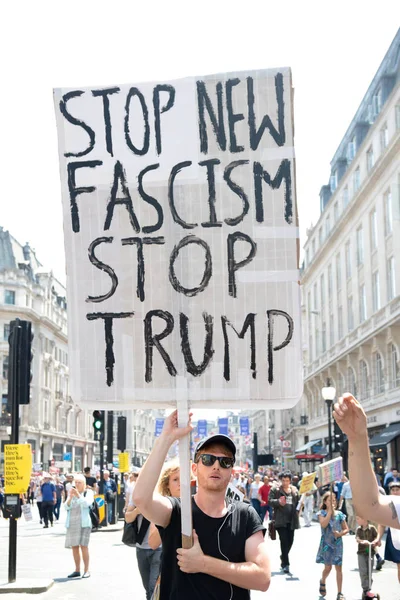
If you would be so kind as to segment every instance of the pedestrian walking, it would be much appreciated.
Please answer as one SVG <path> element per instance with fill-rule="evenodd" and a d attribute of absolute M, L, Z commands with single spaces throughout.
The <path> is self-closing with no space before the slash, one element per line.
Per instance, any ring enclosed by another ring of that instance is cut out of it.
<path fill-rule="evenodd" d="M 49 473 L 43 473 L 43 480 L 41 484 L 42 505 L 41 503 L 42 518 L 44 522 L 44 528 L 48 528 L 50 523 L 53 528 L 53 510 L 55 505 L 57 501 L 56 494 L 56 488 L 53 482 Z"/>
<path fill-rule="evenodd" d="M 356 516 L 352 496 L 351 483 L 352 482 L 348 481 L 343 484 L 342 489 L 340 494 L 339 507 L 340 511 L 345 503 L 345 512 L 347 516 L 347 519 L 349 530 L 350 535 L 355 535 L 356 529 L 357 529 Z"/>
<path fill-rule="evenodd" d="M 259 489 L 260 511 L 260 516 L 263 523 L 267 513 L 268 512 L 270 520 L 272 518 L 273 510 L 269 503 L 269 496 L 271 488 L 268 476 L 264 476 L 263 483 Z"/>
<path fill-rule="evenodd" d="M 163 528 L 162 538 L 163 546 L 161 575 L 160 598 L 171 599 L 211 600 L 215 599 L 246 600 L 250 599 L 249 589 L 267 590 L 270 583 L 270 566 L 263 534 L 265 530 L 253 506 L 240 502 L 227 505 L 225 497 L 235 460 L 236 446 L 228 436 L 214 435 L 199 442 L 195 449 L 192 471 L 197 478 L 197 493 L 192 497 L 193 545 L 190 549 L 182 549 L 181 512 L 181 503 L 179 498 L 166 498 L 154 491 L 167 453 L 174 442 L 188 435 L 192 429 L 190 421 L 186 427 L 178 427 L 177 410 L 165 420 L 162 434 L 157 438 L 151 453 L 141 471 L 133 493 L 133 500 L 145 517 Z"/>
<path fill-rule="evenodd" d="M 135 486 L 137 480 L 138 474 L 137 472 L 130 472 L 124 486 L 125 500 L 124 510 L 126 510 L 128 507 L 130 503 L 133 490 Z"/>
<path fill-rule="evenodd" d="M 64 505 L 67 511 L 65 548 L 72 548 L 75 570 L 67 578 L 79 578 L 81 575 L 81 556 L 84 566 L 84 572 L 82 576 L 84 578 L 90 577 L 89 566 L 89 551 L 88 547 L 92 528 L 92 524 L 90 516 L 90 507 L 93 503 L 94 499 L 93 491 L 89 488 L 86 488 L 86 481 L 83 475 L 79 474 L 74 477 L 74 482 L 69 489 L 67 499 Z"/>
<path fill-rule="evenodd" d="M 299 514 L 297 508 L 299 501 L 299 492 L 297 488 L 291 484 L 292 476 L 290 471 L 285 471 L 280 475 L 281 483 L 281 487 L 272 487 L 269 498 L 269 503 L 272 507 L 274 511 L 275 527 L 280 539 L 281 555 L 281 570 L 286 574 L 290 572 L 290 567 L 289 554 L 294 541 L 294 531 L 299 528 Z"/>
<path fill-rule="evenodd" d="M 90 467 L 85 467 L 84 470 L 84 474 L 86 481 L 86 487 L 92 489 L 92 490 L 96 495 L 98 492 L 98 488 L 96 478 L 91 475 L 91 471 Z"/>
<path fill-rule="evenodd" d="M 105 499 L 107 503 L 107 523 L 110 524 L 113 522 L 113 517 L 115 500 L 117 492 L 116 484 L 114 480 L 110 478 L 110 473 L 107 469 L 103 471 L 104 481 L 104 491 Z"/>
<path fill-rule="evenodd" d="M 314 509 L 314 496 L 317 491 L 317 487 L 314 483 L 310 491 L 303 493 L 300 499 L 299 514 L 303 507 L 303 513 L 302 513 L 304 521 L 304 527 L 311 527 Z M 308 472 L 306 471 L 302 473 L 302 477 L 308 476 Z"/>
<path fill-rule="evenodd" d="M 395 549 L 400 550 L 400 495 L 394 494 L 387 496 L 380 494 L 370 458 L 369 440 L 366 415 L 360 403 L 350 394 L 344 394 L 334 406 L 334 418 L 342 430 L 347 436 L 349 444 L 349 471 L 352 488 L 352 497 L 359 513 L 364 519 L 377 522 L 383 526 L 391 527 L 390 536 Z"/>
<path fill-rule="evenodd" d="M 41 484 L 44 478 L 40 477 L 39 477 L 37 482 L 36 484 L 35 493 L 35 497 L 38 510 L 39 514 L 40 523 L 41 525 L 43 521 L 42 514 L 42 500 L 43 500 L 41 488 Z"/>
<path fill-rule="evenodd" d="M 257 473 L 255 476 L 253 481 L 250 486 L 250 500 L 253 507 L 261 519 L 261 502 L 259 494 L 260 488 L 262 487 L 261 476 Z"/>
<path fill-rule="evenodd" d="M 357 553 L 360 579 L 363 592 L 362 600 L 367 600 L 368 594 L 371 590 L 372 584 L 372 569 L 374 560 L 375 550 L 378 540 L 378 532 L 376 527 L 360 517 L 357 517 L 357 522 L 358 526 L 356 532 L 356 541 L 358 545 Z"/>
<path fill-rule="evenodd" d="M 332 570 L 332 566 L 335 566 L 337 587 L 337 600 L 345 600 L 342 591 L 343 576 L 342 574 L 343 544 L 342 537 L 348 533 L 349 529 L 347 524 L 345 515 L 340 511 L 336 509 L 336 498 L 332 492 L 326 492 L 322 498 L 320 510 L 317 514 L 321 528 L 321 538 L 319 548 L 317 554 L 316 563 L 324 565 L 319 587 L 319 592 L 321 596 L 326 596 L 326 580 Z"/>
<path fill-rule="evenodd" d="M 56 492 L 56 503 L 53 508 L 54 516 L 57 521 L 59 520 L 60 516 L 60 510 L 61 504 L 64 500 L 64 486 L 61 482 L 59 478 L 56 478 L 55 488 Z"/>

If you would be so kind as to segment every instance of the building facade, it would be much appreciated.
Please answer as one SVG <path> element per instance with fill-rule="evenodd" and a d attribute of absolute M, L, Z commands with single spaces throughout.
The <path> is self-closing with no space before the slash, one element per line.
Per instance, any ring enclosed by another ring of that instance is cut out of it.
<path fill-rule="evenodd" d="M 80 407 L 69 394 L 69 372 L 68 361 L 66 296 L 65 289 L 50 272 L 45 271 L 28 244 L 22 246 L 6 231 L 0 228 L 0 359 L 1 367 L 0 390 L 2 400 L 0 422 L 0 473 L 3 469 L 4 445 L 10 440 L 11 410 L 8 398 L 8 339 L 10 322 L 17 318 L 32 322 L 34 337 L 32 345 L 33 349 L 31 393 L 30 405 L 20 406 L 20 443 L 31 443 L 33 455 L 33 462 L 47 470 L 52 467 L 61 471 L 73 470 L 80 471 L 87 465 L 92 465 L 94 447 L 91 415 Z"/>
<path fill-rule="evenodd" d="M 302 275 L 302 302 L 305 386 L 302 401 L 291 412 L 295 450 L 291 465 L 299 464 L 295 457 L 301 453 L 326 452 L 328 443 L 327 406 L 322 398 L 321 391 L 329 379 L 339 395 L 348 391 L 360 400 L 367 414 L 372 458 L 377 472 L 382 473 L 387 466 L 400 465 L 400 173 L 400 32 L 398 32 L 364 97 L 331 163 L 330 184 L 322 187 L 320 194 L 321 214 L 317 224 L 308 231 Z M 314 464 L 303 462 L 304 467 L 312 468 Z"/>

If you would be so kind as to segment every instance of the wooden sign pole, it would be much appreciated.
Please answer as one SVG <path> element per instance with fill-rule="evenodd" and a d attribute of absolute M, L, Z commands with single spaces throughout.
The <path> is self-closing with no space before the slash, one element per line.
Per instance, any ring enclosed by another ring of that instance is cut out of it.
<path fill-rule="evenodd" d="M 189 549 L 193 546 L 192 532 L 193 528 L 192 523 L 191 490 L 190 482 L 191 482 L 190 434 L 179 441 L 180 484 L 181 498 L 181 512 L 182 544 L 183 549 Z M 177 397 L 178 423 L 179 427 L 185 427 L 189 419 L 189 407 L 187 389 L 187 380 L 183 377 L 179 377 L 177 383 Z"/>

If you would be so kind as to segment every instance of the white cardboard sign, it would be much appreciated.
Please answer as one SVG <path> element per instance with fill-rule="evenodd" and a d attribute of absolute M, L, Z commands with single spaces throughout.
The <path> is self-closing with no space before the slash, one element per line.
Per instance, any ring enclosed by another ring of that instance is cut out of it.
<path fill-rule="evenodd" d="M 254 407 L 283 408 L 295 405 L 303 392 L 298 261 L 298 225 L 295 190 L 291 69 L 275 69 L 195 77 L 175 81 L 87 88 L 55 89 L 54 94 L 59 143 L 67 275 L 70 376 L 71 394 L 80 404 L 121 408 L 131 405 L 148 407 L 175 406 L 178 389 L 193 407 L 243 407 L 244 400 Z"/>

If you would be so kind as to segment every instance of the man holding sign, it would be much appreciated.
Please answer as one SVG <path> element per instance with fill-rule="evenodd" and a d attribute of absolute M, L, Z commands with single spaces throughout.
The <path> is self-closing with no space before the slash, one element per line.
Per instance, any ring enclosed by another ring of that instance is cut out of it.
<path fill-rule="evenodd" d="M 160 597 L 164 600 L 175 600 L 185 598 L 204 600 L 215 598 L 223 600 L 244 600 L 250 598 L 250 589 L 266 591 L 270 585 L 271 571 L 264 538 L 264 529 L 257 514 L 252 507 L 240 502 L 227 506 L 225 499 L 226 489 L 230 480 L 235 460 L 236 447 L 228 436 L 214 435 L 200 442 L 196 448 L 192 470 L 198 481 L 198 490 L 192 501 L 193 525 L 193 546 L 189 549 L 181 549 L 181 503 L 179 499 L 163 497 L 154 492 L 161 469 L 170 447 L 176 440 L 180 440 L 189 434 L 192 428 L 190 421 L 186 427 L 178 427 L 177 410 L 166 419 L 162 433 L 157 440 L 149 457 L 142 469 L 133 493 L 133 501 L 147 519 L 162 527 L 163 555 Z"/>

